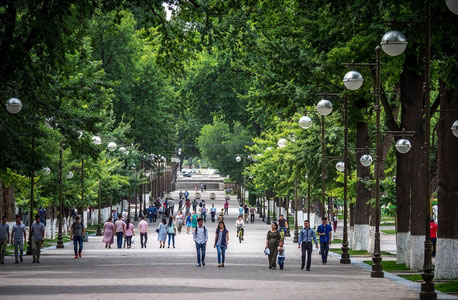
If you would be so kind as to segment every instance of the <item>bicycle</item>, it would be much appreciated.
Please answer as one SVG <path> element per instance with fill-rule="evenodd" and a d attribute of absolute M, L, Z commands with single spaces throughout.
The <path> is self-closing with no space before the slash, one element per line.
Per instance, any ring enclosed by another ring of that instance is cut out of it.
<path fill-rule="evenodd" d="M 243 227 L 239 227 L 237 233 L 237 235 L 239 239 L 239 243 L 241 243 L 243 239 Z"/>

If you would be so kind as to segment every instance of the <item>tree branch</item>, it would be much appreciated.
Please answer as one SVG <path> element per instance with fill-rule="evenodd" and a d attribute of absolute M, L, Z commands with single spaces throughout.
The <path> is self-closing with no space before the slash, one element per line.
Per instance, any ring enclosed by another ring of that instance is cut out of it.
<path fill-rule="evenodd" d="M 393 113 L 386 97 L 386 95 L 382 86 L 380 86 L 381 92 L 381 101 L 383 105 L 387 119 L 386 123 L 387 123 L 388 128 L 392 131 L 399 131 L 400 129 L 394 117 Z M 371 75 L 373 79 L 374 83 L 375 81 L 375 68 L 371 68 Z"/>

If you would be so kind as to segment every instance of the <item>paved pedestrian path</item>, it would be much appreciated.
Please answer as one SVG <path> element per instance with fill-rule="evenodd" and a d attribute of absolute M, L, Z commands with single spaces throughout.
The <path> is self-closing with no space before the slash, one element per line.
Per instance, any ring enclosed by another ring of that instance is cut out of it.
<path fill-rule="evenodd" d="M 177 299 L 276 299 L 418 299 L 418 293 L 387 278 L 381 279 L 372 279 L 369 275 L 369 271 L 354 265 L 341 265 L 336 258 L 329 258 L 327 265 L 322 265 L 317 251 L 313 251 L 312 272 L 300 271 L 300 251 L 289 237 L 286 243 L 286 261 L 284 270 L 268 270 L 268 260 L 263 253 L 266 236 L 269 226 L 256 219 L 255 224 L 248 224 L 246 228 L 245 241 L 240 243 L 236 240 L 235 225 L 235 218 L 238 213 L 235 200 L 231 200 L 230 214 L 226 219 L 226 225 L 230 232 L 230 239 L 225 268 L 217 268 L 216 250 L 213 246 L 216 223 L 206 222 L 209 233 L 209 240 L 205 267 L 196 267 L 195 247 L 192 241 L 192 236 L 183 232 L 176 237 L 176 249 L 171 248 L 160 249 L 155 230 L 157 223 L 150 226 L 149 231 L 148 249 L 140 249 L 138 232 L 132 249 L 114 249 L 105 249 L 100 237 L 94 237 L 84 244 L 83 259 L 74 259 L 71 245 L 61 249 L 45 251 L 42 255 L 41 264 L 31 264 L 31 258 L 26 257 L 23 264 L 15 265 L 12 259 L 0 267 L 0 299 L 138 299 L 139 297 Z M 219 211 L 223 205 L 222 197 L 214 202 Z"/>

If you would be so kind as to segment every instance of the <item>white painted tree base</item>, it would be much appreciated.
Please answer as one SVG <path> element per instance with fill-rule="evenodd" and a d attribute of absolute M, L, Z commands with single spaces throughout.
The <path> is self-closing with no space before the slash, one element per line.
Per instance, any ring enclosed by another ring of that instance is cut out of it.
<path fill-rule="evenodd" d="M 425 236 L 421 235 L 410 235 L 410 246 L 409 250 L 410 258 L 410 266 L 409 266 L 411 270 L 421 270 L 423 269 L 424 259 L 424 248 Z"/>
<path fill-rule="evenodd" d="M 369 238 L 368 252 L 373 254 L 375 250 L 375 226 L 369 226 Z"/>
<path fill-rule="evenodd" d="M 57 218 L 54 218 L 52 221 L 51 235 L 51 239 L 53 239 L 57 237 L 58 231 L 57 222 Z"/>
<path fill-rule="evenodd" d="M 350 226 L 348 231 L 349 247 L 349 248 L 354 249 L 354 226 Z"/>
<path fill-rule="evenodd" d="M 396 235 L 396 263 L 399 264 L 406 263 L 407 249 L 407 242 L 409 238 L 410 234 L 411 233 L 405 232 L 398 232 Z"/>
<path fill-rule="evenodd" d="M 436 247 L 437 249 L 436 253 L 435 274 L 435 279 L 451 279 L 458 278 L 458 239 L 442 239 L 438 238 Z"/>
<path fill-rule="evenodd" d="M 45 238 L 50 238 L 51 236 L 52 229 L 51 226 L 51 219 L 46 219 L 46 222 L 45 227 L 46 225 L 45 232 Z"/>
<path fill-rule="evenodd" d="M 368 250 L 369 242 L 369 225 L 367 224 L 355 224 L 354 227 L 354 245 L 353 250 Z"/>
<path fill-rule="evenodd" d="M 410 258 L 411 260 L 410 253 L 410 231 L 409 231 L 407 236 L 406 245 L 406 263 L 405 261 L 406 267 L 410 269 Z"/>

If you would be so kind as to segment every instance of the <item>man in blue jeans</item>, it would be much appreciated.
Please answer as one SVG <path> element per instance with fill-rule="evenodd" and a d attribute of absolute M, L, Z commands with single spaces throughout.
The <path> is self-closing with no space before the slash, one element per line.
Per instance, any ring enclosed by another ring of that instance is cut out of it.
<path fill-rule="evenodd" d="M 74 222 L 71 227 L 71 232 L 70 239 L 73 240 L 74 246 L 75 259 L 80 258 L 82 257 L 83 241 L 83 237 L 85 232 L 85 228 L 83 224 L 81 223 L 80 218 L 79 216 L 75 216 Z M 79 245 L 79 250 L 78 248 Z"/>
<path fill-rule="evenodd" d="M 329 246 L 332 242 L 331 243 L 332 237 L 332 227 L 328 224 L 327 223 L 327 218 L 323 216 L 322 220 L 322 224 L 318 226 L 317 233 L 320 237 L 320 250 L 322 258 L 322 263 L 325 264 L 327 263 L 327 258 L 329 250 Z"/>
<path fill-rule="evenodd" d="M 197 257 L 197 267 L 200 267 L 201 265 L 205 266 L 205 260 L 206 244 L 208 240 L 208 232 L 205 226 L 203 226 L 203 221 L 202 217 L 197 219 L 198 225 L 193 232 L 193 239 L 196 245 Z"/>

